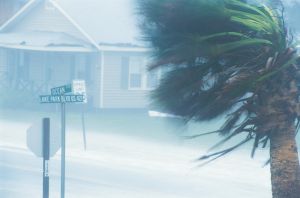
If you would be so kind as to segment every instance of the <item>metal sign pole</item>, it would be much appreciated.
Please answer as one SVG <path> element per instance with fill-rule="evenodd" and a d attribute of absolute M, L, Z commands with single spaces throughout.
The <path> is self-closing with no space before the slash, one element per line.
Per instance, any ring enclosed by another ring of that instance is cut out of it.
<path fill-rule="evenodd" d="M 65 136 L 66 138 L 65 131 L 65 102 L 62 102 L 61 105 L 61 198 L 64 198 L 65 196 Z"/>
<path fill-rule="evenodd" d="M 65 95 L 66 93 L 79 92 L 77 91 L 73 91 L 72 84 L 68 84 L 63 86 L 57 87 L 51 89 L 51 95 L 40 95 L 40 103 L 60 103 L 61 105 L 61 198 L 65 198 L 65 151 L 66 145 L 65 147 L 66 137 L 66 112 L 65 107 L 66 109 L 66 103 L 72 103 L 85 102 L 84 96 L 82 93 L 81 95 L 77 94 L 71 94 Z M 82 115 L 82 119 L 84 131 L 84 142 L 86 148 L 84 119 L 84 115 Z M 48 168 L 48 160 L 45 160 L 44 165 L 44 169 Z"/>
<path fill-rule="evenodd" d="M 48 168 L 50 153 L 49 151 L 50 147 L 50 119 L 48 118 L 43 118 L 43 198 L 49 198 L 49 177 Z"/>
<path fill-rule="evenodd" d="M 87 148 L 86 139 L 86 131 L 85 124 L 84 109 L 84 105 L 82 105 L 82 109 L 81 118 L 82 124 L 83 136 L 84 150 L 88 149 Z"/>

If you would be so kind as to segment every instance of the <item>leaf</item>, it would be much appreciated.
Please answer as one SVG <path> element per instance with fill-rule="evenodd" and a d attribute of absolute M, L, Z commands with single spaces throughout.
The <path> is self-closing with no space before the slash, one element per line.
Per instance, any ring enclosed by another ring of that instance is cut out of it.
<path fill-rule="evenodd" d="M 208 40 L 215 40 L 221 37 L 235 37 L 243 39 L 250 39 L 250 37 L 244 34 L 236 32 L 220 32 L 222 33 L 211 34 L 207 36 L 194 36 L 194 35 L 187 37 L 190 38 L 193 42 L 197 42 L 198 44 Z"/>
<path fill-rule="evenodd" d="M 254 84 L 259 83 L 270 78 L 278 73 L 283 70 L 290 66 L 300 59 L 300 55 L 298 55 L 294 57 L 289 60 L 284 64 L 277 69 L 275 70 L 273 70 L 262 76 L 255 81 Z"/>
<path fill-rule="evenodd" d="M 209 163 L 210 163 L 227 154 L 240 147 L 251 140 L 252 138 L 250 137 L 248 137 L 246 138 L 239 143 L 233 146 L 228 148 L 221 151 L 220 151 L 207 155 L 202 156 L 198 159 L 201 160 L 206 160 L 214 156 L 217 156 L 213 158 L 200 165 L 200 167 L 201 167 L 208 164 Z"/>
<path fill-rule="evenodd" d="M 215 56 L 226 53 L 231 51 L 238 50 L 241 48 L 246 48 L 252 46 L 263 45 L 272 46 L 272 42 L 269 41 L 264 39 L 243 39 L 245 40 L 236 41 L 224 44 L 221 44 L 214 46 L 213 45 L 211 50 L 212 52 Z"/>
<path fill-rule="evenodd" d="M 262 31 L 266 34 L 272 34 L 273 32 L 269 25 L 262 24 L 262 23 L 252 19 L 247 19 L 234 16 L 232 16 L 231 19 L 231 21 L 235 22 L 244 26 L 248 28 L 249 28 L 249 30 L 258 32 L 262 32 Z"/>

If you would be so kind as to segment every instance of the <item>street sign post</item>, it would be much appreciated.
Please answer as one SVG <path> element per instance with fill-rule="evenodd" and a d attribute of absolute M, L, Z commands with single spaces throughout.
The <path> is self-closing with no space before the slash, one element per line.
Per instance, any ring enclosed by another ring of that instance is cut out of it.
<path fill-rule="evenodd" d="M 72 84 L 73 94 L 80 94 L 84 96 L 84 100 L 83 103 L 87 103 L 86 86 L 85 81 L 83 80 L 73 80 Z M 82 105 L 81 118 L 82 126 L 83 136 L 83 140 L 84 148 L 86 151 L 87 146 L 86 139 L 86 135 L 85 122 L 84 109 L 84 105 Z"/>
<path fill-rule="evenodd" d="M 42 122 L 40 121 L 34 124 L 30 127 L 28 128 L 27 133 L 27 145 L 30 150 L 38 157 L 42 157 L 43 159 L 43 198 L 49 198 L 49 161 L 50 157 L 54 156 L 57 151 L 59 150 L 60 146 L 60 136 L 59 129 L 56 124 L 51 123 L 50 125 L 50 119 L 48 118 L 43 118 Z M 51 128 L 51 133 L 50 131 Z"/>
<path fill-rule="evenodd" d="M 85 82 L 83 81 L 84 85 L 82 82 L 75 82 L 75 83 L 53 88 L 51 90 L 51 95 L 41 95 L 40 98 L 40 103 L 44 104 L 49 103 L 60 103 L 61 105 L 61 198 L 65 198 L 65 150 L 66 134 L 65 136 L 66 130 L 65 132 L 66 124 L 66 103 L 81 103 L 86 102 Z M 73 86 L 75 86 L 75 91 L 74 93 Z M 43 166 L 47 167 L 46 164 Z"/>
<path fill-rule="evenodd" d="M 65 131 L 66 126 L 65 119 L 66 121 L 65 108 L 65 102 L 61 102 L 61 146 L 62 144 L 61 151 L 61 198 L 64 198 L 65 196 L 65 141 L 66 143 L 65 136 L 66 138 Z"/>
<path fill-rule="evenodd" d="M 43 198 L 49 198 L 49 168 L 50 148 L 50 119 L 48 118 L 44 118 L 43 121 Z"/>

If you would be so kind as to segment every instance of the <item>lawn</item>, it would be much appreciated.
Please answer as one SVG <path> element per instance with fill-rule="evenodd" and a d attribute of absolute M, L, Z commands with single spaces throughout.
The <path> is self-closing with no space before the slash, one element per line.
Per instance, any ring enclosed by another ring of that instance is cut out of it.
<path fill-rule="evenodd" d="M 254 161 L 249 158 L 250 150 L 239 151 L 208 166 L 198 169 L 194 168 L 200 163 L 194 160 L 206 151 L 205 150 L 217 140 L 210 137 L 193 140 L 184 140 L 184 135 L 210 130 L 209 128 L 216 126 L 216 122 L 202 124 L 190 124 L 185 126 L 181 125 L 179 120 L 167 118 L 152 118 L 148 116 L 146 111 L 112 111 L 90 112 L 86 113 L 87 141 L 88 145 L 86 152 L 83 148 L 81 129 L 81 113 L 68 111 L 67 118 L 67 185 L 68 197 L 125 197 L 161 197 L 168 198 L 190 197 L 225 197 L 254 197 L 269 197 L 270 193 L 269 176 L 269 170 L 260 168 L 267 158 L 261 151 Z M 11 197 L 33 197 L 40 192 L 41 186 L 40 174 L 41 161 L 30 152 L 26 145 L 26 130 L 30 124 L 46 116 L 59 120 L 60 116 L 59 111 L 38 111 L 2 110 L 0 114 L 0 126 L 2 123 L 0 134 L 0 146 L 2 141 L 3 145 L 0 151 L 4 161 L 0 165 L 0 170 L 7 173 L 0 182 L 6 191 L 0 191 L 0 197 L 7 195 Z M 51 184 L 51 192 L 53 197 L 59 197 L 60 151 L 51 160 L 50 166 Z M 235 189 L 233 190 L 216 192 L 214 187 L 216 182 L 224 189 Z M 195 150 L 189 146 L 194 144 L 198 146 Z M 26 189 L 26 194 L 22 194 L 23 189 Z"/>
<path fill-rule="evenodd" d="M 120 135 L 133 136 L 139 138 L 144 138 L 155 141 L 166 141 L 170 143 L 176 143 L 180 142 L 193 145 L 201 145 L 205 144 L 208 147 L 216 141 L 216 137 L 206 137 L 195 140 L 186 140 L 184 136 L 215 130 L 219 124 L 219 122 L 213 122 L 201 124 L 195 123 L 190 123 L 185 125 L 181 119 L 175 118 L 153 117 L 149 117 L 147 110 L 103 110 L 96 112 L 84 112 L 85 124 L 87 133 L 93 132 L 106 134 L 105 133 Z M 0 110 L 0 120 L 25 123 L 33 123 L 38 121 L 45 117 L 49 117 L 60 125 L 60 108 L 55 108 L 49 111 L 36 111 L 4 109 Z M 82 130 L 82 116 L 81 111 L 69 111 L 67 108 L 66 119 L 67 132 Z"/>
<path fill-rule="evenodd" d="M 187 132 L 187 126 L 184 126 L 179 119 L 169 118 L 157 118 L 149 117 L 147 111 L 130 111 L 104 110 L 106 111 L 92 112 L 85 112 L 84 114 L 86 130 L 101 133 L 112 133 L 129 135 L 142 136 L 150 138 L 163 138 L 178 137 Z M 4 121 L 27 122 L 32 123 L 42 119 L 44 117 L 49 117 L 59 123 L 60 119 L 60 113 L 59 109 L 52 111 L 37 111 L 15 110 L 2 110 L 0 112 L 0 119 Z M 67 128 L 72 129 L 82 129 L 82 112 L 67 111 L 66 116 L 66 120 Z"/>

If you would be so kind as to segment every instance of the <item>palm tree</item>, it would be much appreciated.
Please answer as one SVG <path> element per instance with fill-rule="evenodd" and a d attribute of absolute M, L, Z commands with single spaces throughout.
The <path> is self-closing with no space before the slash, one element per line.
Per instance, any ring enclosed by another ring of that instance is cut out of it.
<path fill-rule="evenodd" d="M 149 70 L 166 68 L 159 86 L 153 93 L 154 102 L 162 111 L 182 116 L 188 121 L 207 121 L 226 114 L 226 120 L 221 128 L 217 131 L 200 134 L 198 136 L 215 133 L 219 133 L 222 137 L 221 141 L 216 144 L 214 148 L 237 136 L 242 138 L 240 143 L 223 150 L 200 157 L 204 160 L 210 161 L 218 158 L 248 142 L 253 142 L 252 157 L 259 146 L 270 148 L 270 163 L 273 198 L 300 198 L 300 180 L 299 163 L 295 135 L 299 126 L 300 108 L 298 101 L 298 92 L 297 81 L 300 77 L 299 65 L 300 59 L 287 32 L 281 12 L 258 3 L 248 3 L 244 0 L 139 0 L 139 9 L 142 18 L 141 25 L 146 40 L 150 41 L 154 50 L 154 60 Z"/>

